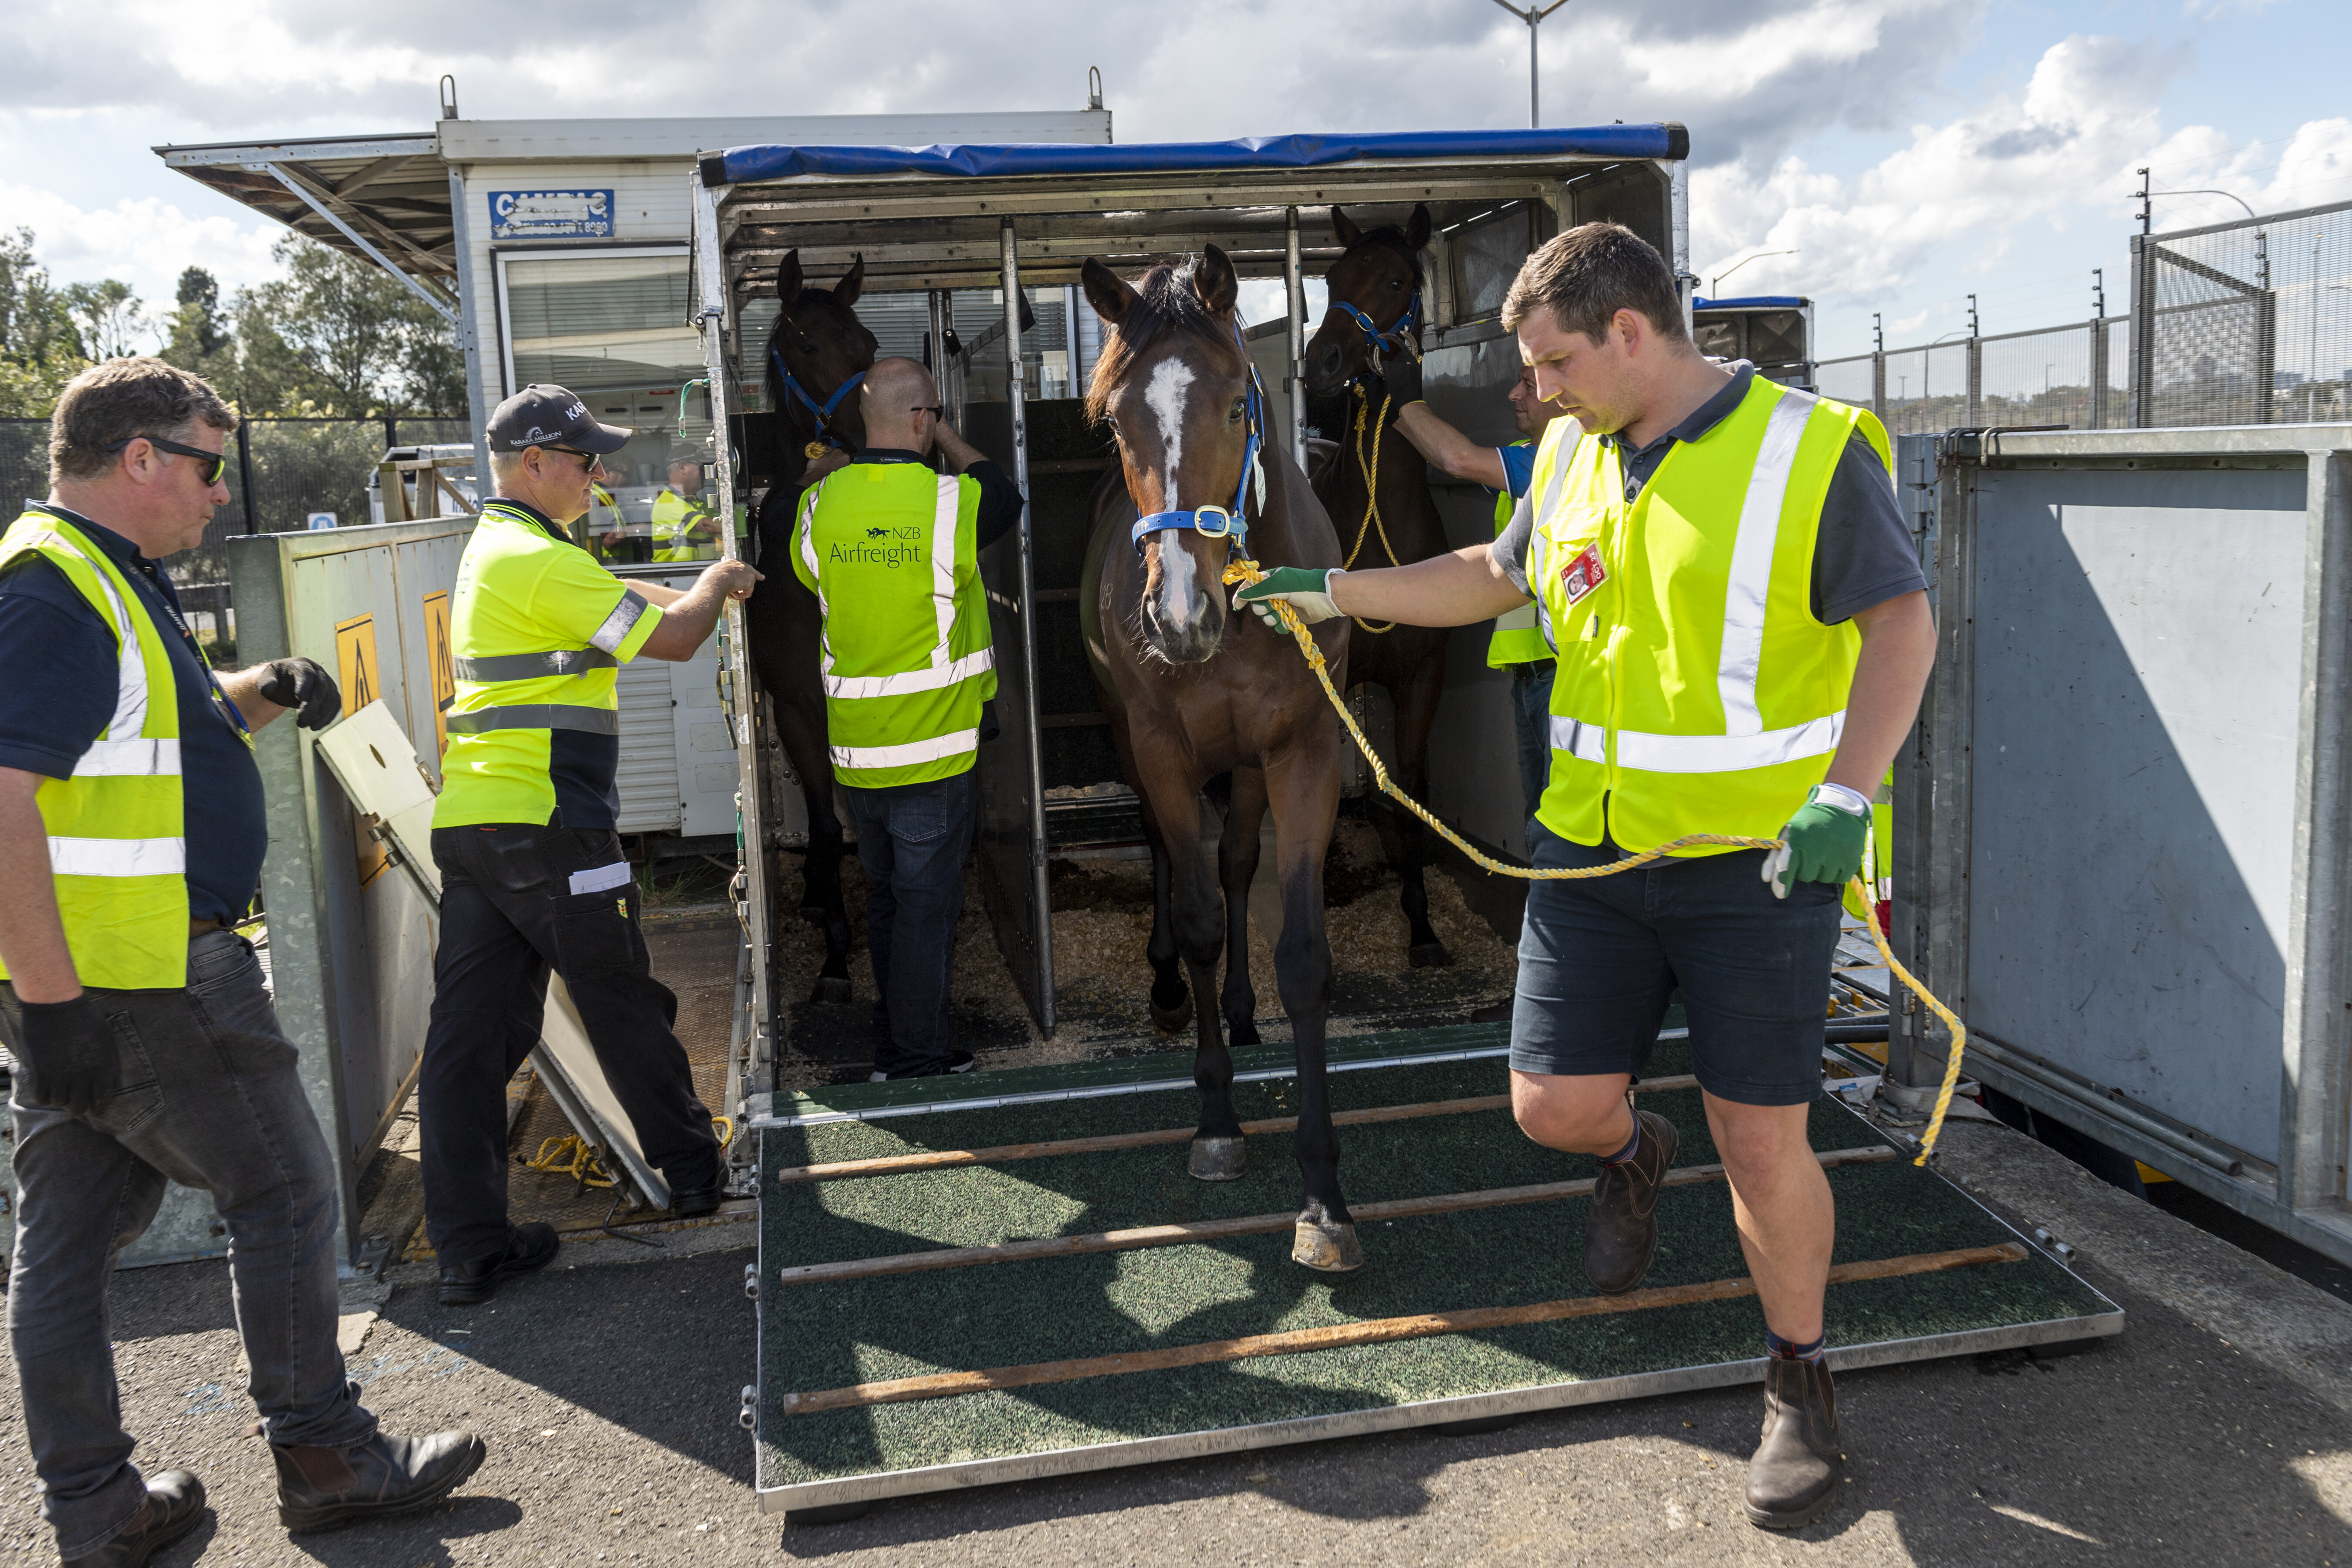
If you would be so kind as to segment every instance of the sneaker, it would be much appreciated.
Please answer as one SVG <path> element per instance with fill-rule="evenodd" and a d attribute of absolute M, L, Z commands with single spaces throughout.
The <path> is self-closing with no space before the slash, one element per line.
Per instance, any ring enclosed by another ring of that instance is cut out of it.
<path fill-rule="evenodd" d="M 484 1443 L 468 1432 L 450 1431 L 413 1439 L 378 1435 L 352 1448 L 271 1446 L 278 1477 L 279 1520 L 290 1532 L 315 1531 L 425 1508 L 441 1500 L 478 1469 L 487 1455 Z"/>

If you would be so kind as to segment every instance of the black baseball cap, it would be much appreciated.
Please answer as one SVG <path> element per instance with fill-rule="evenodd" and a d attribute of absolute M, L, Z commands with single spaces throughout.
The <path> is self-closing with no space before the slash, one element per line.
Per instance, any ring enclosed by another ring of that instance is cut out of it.
<path fill-rule="evenodd" d="M 618 451 L 635 433 L 630 428 L 604 426 L 590 415 L 583 401 L 561 385 L 533 384 L 505 399 L 492 414 L 486 431 L 491 447 L 515 452 L 535 445 L 567 447 L 599 456 Z"/>
<path fill-rule="evenodd" d="M 701 463 L 707 461 L 707 454 L 702 447 L 683 443 L 671 446 L 667 461 L 671 467 L 682 462 Z"/>

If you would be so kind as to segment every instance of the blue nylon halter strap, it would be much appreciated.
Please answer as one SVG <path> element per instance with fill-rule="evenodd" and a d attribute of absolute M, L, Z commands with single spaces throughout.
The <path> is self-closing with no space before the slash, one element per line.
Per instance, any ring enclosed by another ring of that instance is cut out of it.
<path fill-rule="evenodd" d="M 1150 533 L 1190 528 L 1209 538 L 1230 538 L 1229 549 L 1247 552 L 1247 521 L 1245 506 L 1255 475 L 1260 506 L 1264 500 L 1264 476 L 1260 461 L 1265 426 L 1262 386 L 1236 323 L 1235 335 L 1248 370 L 1245 402 L 1246 443 L 1241 474 L 1231 508 L 1210 505 L 1189 510 L 1161 511 L 1140 516 L 1131 529 L 1131 540 L 1139 551 Z"/>
<path fill-rule="evenodd" d="M 1423 303 L 1420 289 L 1416 286 L 1404 310 L 1385 332 L 1377 327 L 1368 314 L 1344 300 L 1330 300 L 1330 308 L 1344 312 L 1353 320 L 1374 353 L 1383 357 L 1389 353 L 1406 348 L 1419 321 Z"/>
<path fill-rule="evenodd" d="M 813 434 L 835 447 L 844 445 L 830 428 L 830 417 L 848 394 L 863 382 L 866 373 L 859 372 L 850 376 L 821 404 L 804 389 L 792 373 L 772 337 L 769 347 L 770 359 L 782 378 L 787 394 L 807 409 L 814 417 L 814 426 Z"/>

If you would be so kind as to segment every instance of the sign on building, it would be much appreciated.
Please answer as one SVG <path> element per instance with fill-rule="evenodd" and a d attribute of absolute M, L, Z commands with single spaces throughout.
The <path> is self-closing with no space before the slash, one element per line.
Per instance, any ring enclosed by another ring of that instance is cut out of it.
<path fill-rule="evenodd" d="M 493 239 L 563 238 L 605 238 L 614 236 L 614 192 L 610 189 L 574 189 L 571 190 L 492 191 L 488 195 Z"/>

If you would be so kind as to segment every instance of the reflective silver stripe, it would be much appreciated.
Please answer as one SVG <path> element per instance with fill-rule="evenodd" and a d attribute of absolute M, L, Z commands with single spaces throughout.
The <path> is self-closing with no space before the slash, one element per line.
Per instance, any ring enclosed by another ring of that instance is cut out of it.
<path fill-rule="evenodd" d="M 1549 536 L 1547 531 L 1551 514 L 1557 510 L 1564 479 L 1581 434 L 1579 429 L 1563 436 L 1560 449 L 1540 499 L 1534 505 L 1528 553 L 1522 564 L 1528 576 L 1528 585 L 1532 600 L 1531 610 L 1541 606 L 1544 580 L 1549 574 Z M 1556 656 L 1559 649 L 1559 637 L 1549 615 L 1538 613 L 1534 622 Z"/>
<path fill-rule="evenodd" d="M 930 660 L 935 670 L 949 665 L 951 632 L 955 616 L 955 579 L 957 531 L 961 480 L 954 475 L 940 475 L 937 481 L 932 555 L 933 593 L 937 636 Z"/>
<path fill-rule="evenodd" d="M 1765 767 L 1834 752 L 1842 736 L 1845 715 L 1843 710 L 1792 727 L 1754 734 L 1732 736 L 1656 735 L 1621 731 L 1616 733 L 1618 766 L 1644 772 L 1689 774 L 1727 773 Z"/>
<path fill-rule="evenodd" d="M 621 731 L 618 710 L 557 704 L 526 704 L 499 707 L 467 713 L 449 713 L 445 725 L 450 734 L 469 734 L 501 730 L 563 730 L 615 736 Z"/>
<path fill-rule="evenodd" d="M 619 661 L 614 655 L 599 647 L 453 659 L 454 679 L 479 684 L 580 675 L 600 668 L 617 668 Z"/>
<path fill-rule="evenodd" d="M 868 747 L 848 747 L 836 745 L 830 748 L 832 761 L 836 768 L 877 770 L 918 764 L 976 751 L 979 732 L 973 728 L 923 741 L 893 745 Z"/>
<path fill-rule="evenodd" d="M 589 640 L 594 647 L 614 655 L 651 604 L 632 587 L 625 590 L 620 601 Z"/>
<path fill-rule="evenodd" d="M 104 568 L 58 531 L 46 531 L 37 537 L 85 563 L 110 606 L 119 630 L 118 705 L 103 734 L 109 739 L 130 740 L 138 738 L 147 718 L 149 707 L 147 679 L 139 637 L 139 618 L 134 618 Z"/>
<path fill-rule="evenodd" d="M 812 589 L 820 602 L 820 673 L 829 676 L 835 665 L 829 639 L 830 609 L 813 536 L 814 520 L 819 498 L 832 476 L 828 475 L 807 491 L 803 501 L 797 527 L 797 542 L 803 563 L 807 570 Z"/>
<path fill-rule="evenodd" d="M 992 646 L 950 663 L 896 675 L 870 677 L 841 677 L 827 673 L 822 677 L 825 695 L 830 698 L 855 699 L 902 696 L 948 688 L 993 668 Z"/>
<path fill-rule="evenodd" d="M 138 839 L 49 837 L 47 841 L 52 875 L 126 878 L 185 874 L 184 839 L 180 837 Z"/>
<path fill-rule="evenodd" d="M 1580 760 L 1595 763 L 1606 763 L 1604 728 L 1565 716 L 1554 715 L 1550 719 L 1550 742 L 1552 750 L 1568 752 Z"/>
<path fill-rule="evenodd" d="M 119 741 L 102 739 L 92 742 L 78 760 L 73 771 L 75 776 L 178 776 L 182 772 L 179 740 L 141 738 Z"/>
<path fill-rule="evenodd" d="M 1757 689 L 1773 560 L 1785 495 L 1793 472 L 1802 433 L 1819 400 L 1807 393 L 1783 388 L 1774 401 L 1746 491 L 1731 553 L 1718 664 L 1718 691 L 1727 736 L 1754 736 L 1763 731 Z"/>

